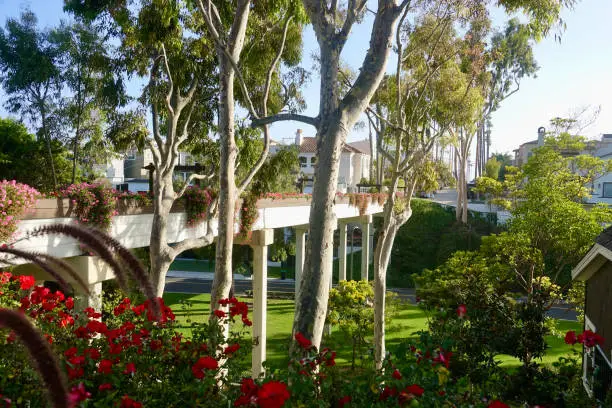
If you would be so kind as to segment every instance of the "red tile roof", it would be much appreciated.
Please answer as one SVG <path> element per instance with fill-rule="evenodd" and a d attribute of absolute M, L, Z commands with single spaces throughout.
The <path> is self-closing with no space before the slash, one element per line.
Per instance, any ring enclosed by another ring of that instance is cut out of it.
<path fill-rule="evenodd" d="M 317 145 L 315 137 L 304 137 L 301 145 L 299 151 L 301 153 L 316 153 Z M 344 144 L 343 147 L 342 152 L 353 153 L 363 154 L 365 153 L 355 147 L 348 144 Z"/>

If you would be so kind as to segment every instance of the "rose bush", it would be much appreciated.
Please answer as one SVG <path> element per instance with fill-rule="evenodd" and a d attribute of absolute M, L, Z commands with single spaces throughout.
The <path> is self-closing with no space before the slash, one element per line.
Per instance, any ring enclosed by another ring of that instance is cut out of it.
<path fill-rule="evenodd" d="M 270 408 L 291 407 L 509 407 L 506 402 L 513 397 L 502 393 L 503 387 L 490 387 L 489 383 L 476 383 L 454 372 L 457 362 L 453 350 L 424 337 L 418 342 L 406 342 L 397 347 L 385 362 L 384 371 L 365 369 L 350 372 L 336 364 L 337 354 L 328 348 L 317 350 L 309 339 L 297 332 L 294 339 L 301 350 L 286 370 L 268 369 L 265 377 L 260 379 L 247 378 L 251 343 L 244 339 L 245 329 L 251 325 L 248 305 L 235 298 L 221 299 L 212 324 L 190 324 L 190 337 L 182 335 L 173 311 L 160 300 L 161 316 L 154 316 L 151 302 L 125 297 L 106 305 L 102 313 L 91 308 L 79 309 L 77 300 L 61 292 L 35 285 L 34 278 L 27 276 L 14 276 L 8 271 L 0 273 L 0 307 L 17 309 L 33 321 L 59 358 L 59 364 L 68 384 L 70 406 L 95 407 L 225 407 L 229 406 Z M 46 406 L 47 395 L 21 341 L 9 329 L 0 329 L 0 402 L 8 406 Z M 588 347 L 603 341 L 594 333 L 586 331 L 582 334 L 568 333 L 565 340 L 570 344 L 581 343 Z M 216 345 L 214 339 L 222 338 L 218 321 L 230 320 L 232 330 L 227 340 Z M 475 313 L 463 304 L 456 306 L 456 317 L 467 320 Z M 577 365 L 566 363 L 557 374 Z M 562 385 L 563 376 L 558 375 L 557 384 Z"/>

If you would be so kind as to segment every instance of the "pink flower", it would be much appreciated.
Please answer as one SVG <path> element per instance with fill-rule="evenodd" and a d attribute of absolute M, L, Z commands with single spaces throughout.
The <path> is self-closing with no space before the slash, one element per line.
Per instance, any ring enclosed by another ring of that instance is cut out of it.
<path fill-rule="evenodd" d="M 73 407 L 79 403 L 88 399 L 91 397 L 91 393 L 86 390 L 83 383 L 79 383 L 79 385 L 73 387 L 69 394 L 68 398 L 70 406 Z"/>

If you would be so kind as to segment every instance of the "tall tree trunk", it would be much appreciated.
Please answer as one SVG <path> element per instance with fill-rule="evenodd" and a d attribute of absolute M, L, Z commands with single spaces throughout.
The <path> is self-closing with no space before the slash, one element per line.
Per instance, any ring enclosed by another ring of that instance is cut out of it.
<path fill-rule="evenodd" d="M 47 115 L 46 108 L 44 105 L 44 101 L 39 102 L 39 107 L 41 115 L 41 131 L 43 136 L 45 140 L 46 145 L 49 159 L 49 163 L 52 175 L 53 184 L 54 190 L 57 190 L 58 185 L 56 172 L 53 155 L 51 144 L 51 140 L 47 124 Z"/>
<path fill-rule="evenodd" d="M 73 165 L 72 172 L 71 183 L 74 184 L 76 179 L 76 171 L 78 160 L 78 154 L 80 139 L 81 119 L 84 108 L 82 105 L 82 94 L 79 86 L 77 101 L 78 110 L 74 141 L 73 146 Z"/>
<path fill-rule="evenodd" d="M 216 248 L 216 259 L 214 279 L 211 295 L 211 312 L 218 308 L 218 300 L 229 297 L 232 281 L 232 251 L 233 247 L 236 203 L 236 187 L 235 178 L 237 151 L 234 129 L 234 70 L 227 58 L 222 51 L 218 51 L 221 63 L 219 83 L 220 87 L 218 113 L 219 111 L 220 157 L 219 175 L 220 181 L 218 216 L 218 238 Z"/>
<path fill-rule="evenodd" d="M 386 353 L 385 340 L 386 279 L 386 274 L 395 237 L 400 226 L 399 221 L 395 215 L 393 210 L 395 201 L 400 198 L 396 196 L 398 176 L 395 176 L 390 189 L 389 195 L 384 207 L 384 221 L 379 233 L 376 248 L 374 254 L 374 262 L 373 264 L 374 274 L 374 351 L 375 365 L 377 370 L 381 370 Z M 410 197 L 405 197 L 408 202 L 408 210 L 411 214 L 409 203 Z M 410 214 L 408 214 L 405 221 L 409 218 Z"/>
<path fill-rule="evenodd" d="M 334 200 L 336 194 L 341 150 L 348 133 L 367 106 L 383 78 L 397 19 L 408 2 L 403 2 L 401 7 L 392 0 L 379 0 L 370 38 L 370 46 L 367 52 L 359 75 L 346 95 L 340 101 L 338 88 L 339 57 L 352 25 L 366 4 L 362 3 L 361 10 L 356 10 L 358 2 L 349 2 L 352 6 L 340 31 L 330 22 L 338 17 L 329 15 L 329 9 L 321 2 L 304 0 L 305 7 L 315 30 L 320 49 L 320 69 L 321 87 L 319 113 L 317 120 L 317 146 L 318 162 L 314 176 L 315 180 L 310 213 L 310 230 L 301 282 L 301 288 L 296 304 L 293 333 L 299 332 L 308 337 L 316 348 L 320 346 L 327 309 L 333 254 L 333 232 L 336 225 L 334 210 Z M 297 345 L 293 341 L 292 348 Z"/>
<path fill-rule="evenodd" d="M 163 295 L 165 284 L 165 278 L 173 259 L 170 248 L 168 245 L 167 226 L 167 222 L 171 207 L 174 201 L 174 191 L 172 181 L 172 173 L 164 175 L 156 171 L 154 182 L 155 191 L 160 193 L 155 196 L 153 201 L 154 207 L 153 219 L 151 228 L 150 249 L 150 253 L 151 273 L 155 287 L 158 298 Z M 159 164 L 155 167 L 160 168 Z"/>

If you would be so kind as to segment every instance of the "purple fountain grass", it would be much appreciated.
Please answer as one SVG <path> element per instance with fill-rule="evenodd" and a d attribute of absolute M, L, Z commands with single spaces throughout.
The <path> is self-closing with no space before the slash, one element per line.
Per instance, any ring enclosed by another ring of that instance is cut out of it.
<path fill-rule="evenodd" d="M 107 234 L 97 229 L 68 224 L 54 224 L 41 227 L 32 232 L 31 235 L 35 236 L 49 234 L 58 234 L 72 237 L 80 241 L 102 258 L 104 261 L 110 265 L 114 272 L 122 289 L 127 292 L 128 288 L 127 281 L 130 276 L 139 284 L 139 288 L 150 301 L 153 312 L 158 319 L 162 318 L 161 308 L 152 284 L 141 262 L 126 248 L 116 240 Z"/>
<path fill-rule="evenodd" d="M 153 311 L 158 319 L 162 317 L 161 309 L 155 290 L 151 281 L 140 260 L 130 251 L 119 242 L 108 234 L 99 232 L 99 237 L 112 249 L 122 262 L 132 273 L 133 279 L 137 281 L 146 297 L 150 299 Z"/>
<path fill-rule="evenodd" d="M 100 236 L 102 233 L 97 230 L 76 225 L 66 224 L 54 224 L 50 225 L 46 225 L 36 229 L 29 234 L 32 236 L 38 236 L 50 234 L 56 234 L 68 236 L 73 238 L 85 245 L 103 259 L 111 268 L 115 274 L 119 284 L 123 290 L 128 291 L 127 277 L 126 273 L 114 256 L 111 250 Z"/>
<path fill-rule="evenodd" d="M 23 343 L 28 351 L 37 369 L 46 385 L 50 400 L 55 408 L 68 408 L 69 406 L 67 387 L 65 379 L 60 368 L 58 360 L 47 341 L 42 335 L 30 322 L 23 314 L 7 309 L 0 309 L 0 327 L 5 327 L 14 331 Z"/>

